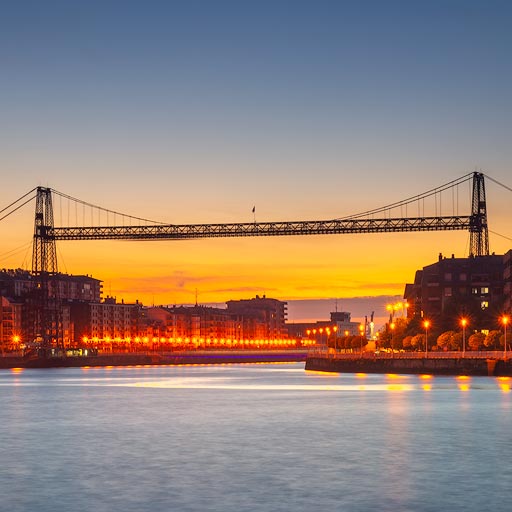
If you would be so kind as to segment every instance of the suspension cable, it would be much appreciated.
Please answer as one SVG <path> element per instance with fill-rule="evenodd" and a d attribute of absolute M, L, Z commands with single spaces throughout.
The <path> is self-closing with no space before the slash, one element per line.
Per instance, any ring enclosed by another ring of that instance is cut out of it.
<path fill-rule="evenodd" d="M 58 191 L 54 189 L 51 189 L 52 192 L 64 198 L 87 207 L 94 208 L 114 215 L 118 215 L 122 217 L 125 217 L 136 220 L 149 223 L 166 225 L 166 223 L 152 220 L 138 217 L 122 213 L 99 206 L 95 205 L 79 199 L 73 197 Z"/>
<path fill-rule="evenodd" d="M 9 205 L 0 210 L 0 214 L 14 205 L 36 190 L 36 188 L 34 188 L 28 192 Z"/>
<path fill-rule="evenodd" d="M 489 230 L 489 233 L 491 233 L 502 238 L 506 239 L 510 241 L 512 241 L 512 238 L 506 236 L 498 233 L 491 230 Z"/>
<path fill-rule="evenodd" d="M 506 189 L 507 190 L 512 192 L 512 188 L 505 185 L 494 179 L 486 174 L 484 174 L 485 177 L 493 182 L 498 185 Z"/>
<path fill-rule="evenodd" d="M 10 212 L 1 217 L 0 216 L 0 221 L 8 217 L 24 206 L 35 198 L 35 196 L 33 196 L 26 201 Z M 14 203 L 13 204 L 17 203 L 19 200 Z M 1 211 L 3 211 L 7 208 L 3 208 L 5 209 Z M 24 198 L 26 196 L 25 194 Z"/>
<path fill-rule="evenodd" d="M 473 176 L 474 173 L 469 173 L 457 179 L 418 195 L 372 210 L 353 215 L 342 217 L 335 220 L 339 220 L 366 217 L 389 210 L 427 198 L 442 192 L 450 188 L 460 185 L 465 182 L 470 180 Z"/>

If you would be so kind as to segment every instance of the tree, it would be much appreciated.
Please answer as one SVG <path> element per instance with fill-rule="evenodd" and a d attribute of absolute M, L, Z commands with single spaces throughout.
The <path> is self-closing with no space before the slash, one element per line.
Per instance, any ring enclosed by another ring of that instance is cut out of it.
<path fill-rule="evenodd" d="M 478 332 L 471 335 L 468 340 L 468 344 L 471 350 L 478 350 L 483 346 L 485 338 L 485 336 L 482 332 Z"/>
<path fill-rule="evenodd" d="M 487 335 L 484 340 L 484 346 L 489 349 L 495 349 L 499 348 L 501 332 L 497 330 L 491 330 Z"/>
<path fill-rule="evenodd" d="M 447 331 L 438 336 L 437 341 L 437 346 L 444 350 L 448 350 L 448 349 L 452 343 L 455 332 L 453 331 Z"/>
<path fill-rule="evenodd" d="M 409 335 L 404 338 L 402 342 L 403 347 L 405 350 L 409 350 L 412 348 L 411 341 L 413 337 Z"/>
<path fill-rule="evenodd" d="M 415 349 L 424 349 L 425 345 L 425 335 L 423 334 L 415 334 L 411 339 L 411 346 Z"/>
<path fill-rule="evenodd" d="M 360 350 L 367 344 L 367 340 L 362 336 L 353 336 L 351 341 L 351 345 L 353 349 Z"/>
<path fill-rule="evenodd" d="M 462 332 L 456 332 L 450 341 L 449 350 L 459 350 L 462 348 L 463 340 L 463 336 Z"/>

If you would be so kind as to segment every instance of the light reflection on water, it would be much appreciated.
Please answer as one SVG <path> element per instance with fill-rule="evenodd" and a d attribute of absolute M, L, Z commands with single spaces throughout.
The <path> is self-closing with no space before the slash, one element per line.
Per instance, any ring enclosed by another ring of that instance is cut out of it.
<path fill-rule="evenodd" d="M 480 510 L 508 511 L 512 493 L 509 483 L 512 476 L 511 410 L 510 379 L 356 374 L 327 374 L 303 371 L 303 364 L 104 368 L 8 371 L 0 372 L 1 509 L 12 511 L 200 511 L 204 510 L 241 511 L 308 510 L 322 508 L 347 511 L 397 511 Z"/>

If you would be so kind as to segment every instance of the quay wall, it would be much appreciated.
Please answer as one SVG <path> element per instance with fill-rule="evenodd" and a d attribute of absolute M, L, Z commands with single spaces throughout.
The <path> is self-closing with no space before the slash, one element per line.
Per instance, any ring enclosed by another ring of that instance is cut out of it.
<path fill-rule="evenodd" d="M 512 376 L 512 360 L 465 357 L 439 358 L 432 357 L 424 358 L 367 358 L 361 358 L 356 356 L 352 358 L 335 358 L 328 355 L 312 355 L 307 357 L 305 366 L 306 370 L 345 373 L 382 373 L 415 374 L 452 375 L 485 376 Z"/>
<path fill-rule="evenodd" d="M 305 361 L 308 350 L 288 350 L 284 351 L 205 351 L 158 353 L 134 353 L 112 354 L 102 354 L 95 356 L 77 356 L 42 358 L 6 357 L 0 357 L 0 369 L 21 368 L 46 368 L 69 367 L 80 367 L 93 366 L 97 367 L 116 366 L 161 365 L 206 364 L 219 364 L 250 363 L 293 362 Z"/>

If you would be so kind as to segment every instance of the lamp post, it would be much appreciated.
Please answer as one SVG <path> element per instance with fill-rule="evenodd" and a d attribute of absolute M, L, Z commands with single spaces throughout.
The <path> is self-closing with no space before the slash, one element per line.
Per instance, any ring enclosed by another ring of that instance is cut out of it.
<path fill-rule="evenodd" d="M 430 321 L 429 320 L 425 320 L 423 323 L 425 330 L 425 357 L 428 357 L 428 330 L 430 325 Z"/>
<path fill-rule="evenodd" d="M 326 349 L 328 350 L 329 346 L 328 348 L 328 340 L 330 336 L 330 334 L 331 332 L 329 327 L 326 327 L 325 331 L 326 335 Z"/>
<path fill-rule="evenodd" d="M 337 332 L 338 328 L 335 324 L 335 326 L 333 326 L 334 338 L 334 348 L 336 354 L 337 348 Z"/>
<path fill-rule="evenodd" d="M 363 341 L 364 325 L 362 324 L 360 324 L 359 327 L 361 343 L 360 347 L 361 355 L 362 357 L 363 347 Z"/>
<path fill-rule="evenodd" d="M 462 328 L 463 332 L 463 344 L 462 357 L 465 357 L 465 329 L 468 322 L 466 318 L 462 318 L 461 321 Z"/>
<path fill-rule="evenodd" d="M 506 360 L 507 356 L 507 325 L 509 321 L 509 317 L 507 315 L 503 315 L 501 320 L 504 326 L 504 360 Z"/>
<path fill-rule="evenodd" d="M 390 343 L 391 347 L 392 357 L 394 357 L 394 343 L 393 343 L 395 324 L 393 321 L 390 325 L 391 333 L 391 338 Z"/>

